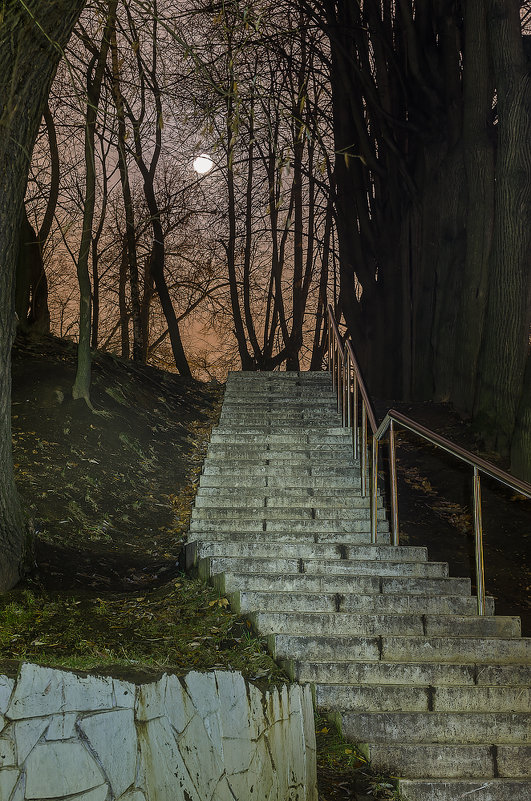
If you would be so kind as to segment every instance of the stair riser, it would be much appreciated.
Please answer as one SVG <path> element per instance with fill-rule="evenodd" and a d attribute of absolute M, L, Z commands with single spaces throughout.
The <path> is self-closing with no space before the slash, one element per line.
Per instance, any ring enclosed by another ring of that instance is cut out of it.
<path fill-rule="evenodd" d="M 227 571 L 220 576 L 212 576 L 218 588 L 225 587 L 227 592 L 247 589 L 260 591 L 275 590 L 289 592 L 356 593 L 365 594 L 390 593 L 391 597 L 395 594 L 394 589 L 388 590 L 389 584 L 394 585 L 394 580 L 377 576 L 356 576 L 293 574 L 283 574 L 237 573 L 233 571 Z M 460 579 L 443 579 L 437 580 L 415 578 L 403 583 L 403 594 L 433 595 L 458 595 L 463 585 Z"/>
<path fill-rule="evenodd" d="M 438 596 L 399 596 L 343 594 L 324 594 L 273 592 L 242 592 L 238 600 L 231 601 L 238 612 L 245 613 L 263 609 L 273 612 L 278 611 L 303 612 L 350 612 L 383 614 L 387 613 L 408 614 L 438 614 L 477 615 L 477 602 L 475 598 Z M 487 614 L 494 614 L 494 599 L 488 599 Z"/>
<path fill-rule="evenodd" d="M 443 745 L 435 746 L 418 744 L 397 746 L 372 746 L 369 751 L 372 768 L 390 775 L 397 775 L 401 768 L 401 774 L 411 778 L 450 778 L 465 779 L 481 776 L 487 778 L 508 777 L 528 777 L 531 763 L 531 748 L 524 746 L 502 745 L 495 749 L 489 745 Z M 407 766 L 405 774 L 402 766 Z M 479 798 L 485 797 L 480 793 Z"/>
<path fill-rule="evenodd" d="M 213 475 L 227 476 L 232 480 L 232 474 L 242 473 L 246 475 L 250 473 L 254 476 L 277 476 L 285 479 L 291 476 L 297 477 L 330 478 L 343 478 L 356 479 L 359 483 L 360 471 L 357 466 L 342 467 L 311 465 L 289 465 L 285 464 L 277 465 L 271 464 L 269 459 L 261 459 L 254 462 L 247 460 L 243 466 L 240 460 L 224 461 L 208 460 L 203 466 L 203 475 Z"/>
<path fill-rule="evenodd" d="M 370 545 L 370 532 L 346 533 L 325 532 L 312 534 L 287 530 L 283 532 L 275 534 L 275 543 L 299 543 L 303 544 L 314 543 L 341 545 Z M 232 528 L 226 531 L 222 531 L 217 527 L 206 524 L 206 530 L 194 531 L 194 541 L 215 541 L 229 544 L 235 542 L 250 541 L 270 543 L 272 538 L 269 533 L 262 530 L 252 532 L 236 531 Z M 389 547 L 389 534 L 382 534 L 378 538 L 378 543 L 384 547 Z"/>
<path fill-rule="evenodd" d="M 435 712 L 459 712 L 464 709 L 469 713 L 481 713 L 528 712 L 530 708 L 530 691 L 521 687 L 472 687 L 388 686 L 384 687 L 376 686 L 349 687 L 325 684 L 316 686 L 316 704 L 321 709 L 361 712 Z M 437 775 L 448 776 L 455 775 L 442 773 Z M 421 775 L 432 775 L 429 772 Z"/>
<path fill-rule="evenodd" d="M 270 467 L 268 472 L 254 474 L 254 470 L 243 470 L 237 473 L 230 474 L 228 469 L 221 475 L 206 471 L 200 478 L 200 488 L 251 488 L 255 490 L 262 488 L 270 490 L 275 489 L 282 490 L 286 488 L 310 490 L 316 491 L 322 489 L 329 490 L 333 489 L 340 490 L 353 494 L 360 491 L 360 480 L 358 476 L 346 477 L 332 476 L 328 478 L 319 476 L 312 476 L 302 473 L 295 473 L 283 475 L 278 471 L 273 472 Z"/>
<path fill-rule="evenodd" d="M 269 450 L 265 447 L 243 443 L 230 445 L 230 444 L 210 444 L 206 452 L 209 459 L 227 461 L 238 460 L 243 470 L 247 462 L 266 461 L 279 470 L 284 466 L 292 466 L 309 467 L 317 461 L 322 465 L 336 466 L 342 464 L 347 467 L 355 465 L 353 458 L 353 452 L 350 446 L 340 445 L 333 448 L 329 446 L 319 448 L 313 445 L 283 448 L 274 444 Z"/>
<path fill-rule="evenodd" d="M 490 663 L 495 662 L 503 664 L 518 662 L 526 663 L 530 656 L 529 646 L 524 640 L 516 639 L 507 640 L 499 638 L 488 639 L 468 637 L 422 637 L 414 636 L 404 637 L 386 636 L 382 637 L 312 636 L 276 634 L 268 637 L 270 649 L 275 656 L 303 661 L 354 661 L 358 659 L 364 661 L 407 662 L 438 661 L 446 663 Z"/>
<path fill-rule="evenodd" d="M 408 685 L 477 687 L 501 685 L 505 686 L 528 687 L 531 677 L 531 666 L 525 664 L 493 665 L 422 663 L 393 663 L 381 662 L 371 663 L 299 662 L 287 661 L 286 665 L 293 680 L 312 684 L 363 685 L 378 685 L 383 693 L 387 685 L 401 684 Z"/>
<path fill-rule="evenodd" d="M 529 801 L 529 782 L 524 780 L 485 780 L 478 779 L 466 781 L 460 780 L 435 782 L 428 780 L 405 780 L 399 782 L 399 787 L 404 799 L 408 801 L 453 801 L 475 799 L 479 801 Z"/>
<path fill-rule="evenodd" d="M 342 545 L 307 543 L 291 543 L 244 541 L 225 542 L 213 541 L 205 542 L 197 540 L 188 547 L 194 551 L 196 558 L 203 558 L 212 556 L 273 558 L 278 557 L 293 559 L 342 559 L 367 561 L 371 560 L 380 561 L 427 561 L 425 549 L 418 547 L 403 547 L 359 545 Z"/>
<path fill-rule="evenodd" d="M 347 444 L 352 445 L 352 429 L 343 426 L 340 418 L 322 415 L 310 417 L 306 414 L 298 412 L 288 416 L 272 416 L 268 414 L 261 414 L 253 416 L 249 413 L 241 413 L 241 420 L 232 416 L 222 415 L 217 426 L 211 432 L 220 435 L 229 441 L 233 435 L 257 435 L 265 439 L 270 436 L 290 436 L 305 437 L 309 435 L 314 437 L 331 436 L 344 438 Z"/>
<path fill-rule="evenodd" d="M 288 525 L 292 532 L 322 533 L 329 532 L 340 532 L 369 531 L 369 520 L 356 520 L 353 515 L 350 519 L 340 521 L 324 519 L 322 516 L 318 517 L 316 513 L 316 519 L 308 520 L 292 520 L 288 522 L 283 520 L 268 520 L 266 523 L 266 530 L 274 533 L 284 531 Z M 383 534 L 389 532 L 389 525 L 387 521 L 381 520 L 379 514 L 378 519 L 378 533 Z"/>
<path fill-rule="evenodd" d="M 290 426 L 304 428 L 345 428 L 342 424 L 341 416 L 335 412 L 322 411 L 318 412 L 294 409 L 289 411 L 280 409 L 275 411 L 270 410 L 257 412 L 249 410 L 245 411 L 225 410 L 221 413 L 217 429 L 233 429 L 239 427 L 245 428 L 247 426 L 258 427 L 262 430 L 278 426 Z"/>
<path fill-rule="evenodd" d="M 354 741 L 374 744 L 401 743 L 457 743 L 483 744 L 492 740 L 494 735 L 498 744 L 529 744 L 531 715 L 519 713 L 470 713 L 466 712 L 452 713 L 430 712 L 366 713 L 342 712 L 341 717 L 342 732 L 345 737 Z"/>
<path fill-rule="evenodd" d="M 307 490 L 301 488 L 299 496 L 292 491 L 285 498 L 285 491 L 280 495 L 269 494 L 257 495 L 254 489 L 252 495 L 245 492 L 231 493 L 206 493 L 198 492 L 195 499 L 195 508 L 232 509 L 244 507 L 268 509 L 314 509 L 318 511 L 331 510 L 337 515 L 338 504 L 344 506 L 348 509 L 359 509 L 366 513 L 366 504 L 360 496 L 352 494 L 350 497 L 346 492 L 337 496 L 327 497 L 321 493 L 309 495 Z M 378 505 L 382 510 L 383 517 L 383 505 L 380 499 Z"/>
<path fill-rule="evenodd" d="M 340 524 L 332 521 L 306 519 L 302 520 L 288 519 L 280 519 L 274 520 L 268 519 L 263 515 L 257 518 L 243 518 L 239 519 L 229 518 L 216 523 L 215 518 L 197 519 L 191 518 L 190 533 L 223 532 L 257 532 L 264 531 L 276 534 L 288 531 L 294 534 L 300 533 L 310 536 L 321 534 L 343 532 L 347 534 L 359 532 L 366 534 L 367 542 L 370 542 L 369 520 L 357 520 L 353 519 Z M 378 526 L 378 535 L 387 533 L 389 529 L 388 523 L 381 521 Z M 377 541 L 388 542 L 388 537 L 383 537 Z"/>
<path fill-rule="evenodd" d="M 248 519 L 253 520 L 258 519 L 270 521 L 292 521 L 298 523 L 305 521 L 323 521 L 329 524 L 345 524 L 351 521 L 368 521 L 370 517 L 369 510 L 361 508 L 353 508 L 347 509 L 339 515 L 336 509 L 297 506 L 283 507 L 250 506 L 245 508 L 242 503 L 241 507 L 207 506 L 195 507 L 193 515 L 195 521 L 199 522 L 203 520 L 236 521 Z M 385 522 L 385 510 L 381 509 L 378 512 L 378 519 Z"/>
<path fill-rule="evenodd" d="M 199 567 L 201 575 L 208 576 L 229 570 L 246 573 L 278 573 L 283 575 L 296 573 L 336 575 L 345 575 L 352 579 L 356 575 L 372 575 L 379 576 L 407 575 L 416 577 L 433 576 L 443 576 L 447 567 L 445 563 L 415 562 L 396 563 L 383 561 L 377 562 L 358 560 L 294 559 L 238 558 L 213 557 L 199 560 Z"/>
<path fill-rule="evenodd" d="M 383 615 L 347 613 L 318 613 L 274 612 L 269 611 L 252 613 L 251 617 L 257 630 L 264 634 L 282 633 L 323 636 L 329 635 L 350 636 L 378 636 L 384 631 L 387 636 L 470 637 L 520 637 L 520 622 L 518 618 L 506 617 L 469 617 L 429 615 L 395 614 Z"/>
<path fill-rule="evenodd" d="M 226 509 L 239 510 L 243 508 L 260 509 L 264 510 L 275 509 L 290 511 L 294 509 L 315 509 L 316 515 L 311 517 L 318 520 L 317 513 L 322 514 L 328 513 L 335 518 L 337 514 L 337 506 L 343 506 L 349 511 L 358 510 L 363 514 L 359 516 L 366 519 L 367 513 L 366 505 L 358 495 L 330 498 L 320 494 L 311 495 L 305 494 L 298 498 L 294 494 L 287 497 L 268 495 L 248 495 L 244 492 L 239 492 L 236 496 L 233 491 L 232 496 L 219 494 L 197 494 L 194 505 L 196 509 Z M 385 513 L 380 499 L 377 506 L 381 511 L 380 519 L 385 520 Z"/>
<path fill-rule="evenodd" d="M 291 433 L 266 434 L 258 432 L 241 433 L 236 431 L 231 433 L 224 432 L 220 434 L 214 431 L 211 436 L 211 445 L 219 444 L 226 448 L 235 445 L 255 446 L 258 451 L 268 451 L 265 446 L 269 445 L 278 448 L 297 446 L 302 450 L 306 446 L 315 446 L 323 449 L 327 446 L 348 448 L 352 448 L 350 435 L 341 433 L 307 433 L 303 434 L 297 433 Z"/>

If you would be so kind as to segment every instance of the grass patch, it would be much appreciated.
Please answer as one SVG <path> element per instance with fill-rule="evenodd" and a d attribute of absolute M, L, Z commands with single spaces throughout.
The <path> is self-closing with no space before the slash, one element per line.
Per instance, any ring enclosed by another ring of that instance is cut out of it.
<path fill-rule="evenodd" d="M 380 775 L 372 770 L 363 752 L 353 744 L 346 741 L 339 732 L 334 723 L 316 713 L 315 718 L 319 796 L 319 801 L 345 801 L 350 798 L 354 801 L 401 801 L 401 796 L 392 779 Z"/>
<path fill-rule="evenodd" d="M 241 671 L 248 679 L 270 683 L 285 681 L 285 676 L 267 653 L 264 642 L 250 631 L 248 624 L 228 610 L 226 600 L 198 579 L 182 576 L 162 586 L 139 595 L 109 593 L 97 595 L 63 594 L 34 591 L 27 588 L 13 591 L 0 599 L 0 651 L 3 658 L 29 661 L 45 665 L 86 670 L 109 665 L 144 667 L 181 673 L 191 670 L 225 669 Z"/>

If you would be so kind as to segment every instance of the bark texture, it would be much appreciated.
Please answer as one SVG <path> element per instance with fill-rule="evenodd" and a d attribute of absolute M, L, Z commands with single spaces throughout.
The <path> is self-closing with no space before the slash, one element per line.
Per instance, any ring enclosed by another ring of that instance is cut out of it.
<path fill-rule="evenodd" d="M 11 443 L 11 412 L 10 408 L 11 382 L 10 352 L 15 331 L 15 278 L 23 203 L 31 154 L 53 77 L 63 49 L 84 4 L 84 0 L 27 0 L 24 7 L 16 0 L 6 0 L 2 5 L 0 28 L 0 554 L 0 591 L 5 591 L 16 583 L 21 574 L 26 543 L 24 521 L 14 482 Z"/>

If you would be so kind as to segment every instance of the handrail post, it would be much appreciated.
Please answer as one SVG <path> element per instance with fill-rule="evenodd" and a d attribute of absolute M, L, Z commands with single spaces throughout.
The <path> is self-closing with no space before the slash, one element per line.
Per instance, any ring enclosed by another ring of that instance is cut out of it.
<path fill-rule="evenodd" d="M 347 423 L 347 402 L 348 394 L 347 371 L 348 353 L 346 347 L 343 352 L 343 402 L 341 412 L 341 421 L 345 427 Z"/>
<path fill-rule="evenodd" d="M 378 441 L 374 433 L 372 439 L 372 467 L 371 490 L 371 543 L 376 545 L 377 539 L 377 490 L 378 468 Z"/>
<path fill-rule="evenodd" d="M 336 339 L 332 340 L 332 328 L 330 333 L 331 339 L 331 365 L 332 387 L 334 391 L 336 388 L 336 372 L 335 368 L 336 350 L 336 345 L 335 340 Z"/>
<path fill-rule="evenodd" d="M 362 428 L 360 461 L 361 471 L 361 491 L 362 497 L 367 497 L 367 420 L 367 416 L 365 404 L 362 400 Z"/>
<path fill-rule="evenodd" d="M 347 349 L 346 351 L 347 357 L 346 361 L 347 375 L 346 379 L 347 383 L 347 392 L 346 397 L 347 401 L 346 420 L 346 426 L 351 428 L 351 363 L 350 356 Z"/>
<path fill-rule="evenodd" d="M 475 544 L 476 580 L 477 603 L 478 615 L 485 615 L 486 611 L 484 568 L 483 537 L 482 524 L 481 495 L 480 476 L 477 466 L 474 466 L 473 491 L 474 489 L 474 522 Z"/>
<path fill-rule="evenodd" d="M 327 319 L 327 333 L 328 343 L 327 341 L 328 347 L 328 371 L 333 375 L 332 358 L 332 330 L 331 323 L 330 314 L 328 314 Z"/>
<path fill-rule="evenodd" d="M 343 388 L 344 383 L 343 379 L 344 359 L 339 342 L 338 344 L 337 370 L 338 376 L 337 380 L 338 390 L 338 411 L 342 413 L 343 397 Z"/>
<path fill-rule="evenodd" d="M 389 429 L 389 450 L 390 472 L 391 511 L 392 545 L 399 546 L 398 499 L 396 462 L 396 450 L 395 439 L 394 422 L 391 418 Z"/>
<path fill-rule="evenodd" d="M 359 441 L 358 418 L 358 392 L 357 375 L 354 370 L 353 395 L 352 403 L 353 405 L 353 444 L 354 458 L 359 459 Z"/>

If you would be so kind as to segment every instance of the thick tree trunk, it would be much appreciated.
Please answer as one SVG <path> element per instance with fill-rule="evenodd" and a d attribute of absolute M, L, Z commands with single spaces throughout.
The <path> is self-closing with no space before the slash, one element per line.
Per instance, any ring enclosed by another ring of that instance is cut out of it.
<path fill-rule="evenodd" d="M 515 429 L 511 445 L 511 471 L 517 476 L 531 483 L 531 351 L 527 358 L 526 369 L 521 400 L 518 411 Z"/>
<path fill-rule="evenodd" d="M 491 242 L 494 193 L 494 155 L 492 123 L 492 105 L 493 89 L 488 50 L 485 0 L 467 0 L 464 7 L 465 17 L 465 60 L 463 82 L 463 136 L 465 168 L 467 184 L 466 253 L 455 337 L 455 352 L 452 400 L 457 409 L 471 415 L 473 405 L 479 355 L 482 336 L 488 286 L 488 262 Z"/>
<path fill-rule="evenodd" d="M 10 409 L 11 379 L 10 354 L 15 328 L 14 289 L 21 217 L 30 159 L 44 107 L 60 56 L 84 4 L 84 0 L 27 0 L 25 9 L 17 0 L 7 0 L 2 7 L 3 14 L 0 32 L 0 406 L 0 591 L 5 591 L 15 584 L 21 574 L 25 545 L 24 521 L 14 483 L 11 443 L 11 413 Z"/>
<path fill-rule="evenodd" d="M 488 26 L 498 110 L 498 145 L 496 167 L 495 206 L 493 238 L 489 269 L 489 290 L 473 420 L 489 446 L 508 454 L 522 389 L 528 348 L 531 280 L 530 262 L 531 230 L 529 223 L 531 216 L 531 81 L 524 53 L 520 29 L 519 4 L 511 0 L 489 0 L 487 8 Z"/>

